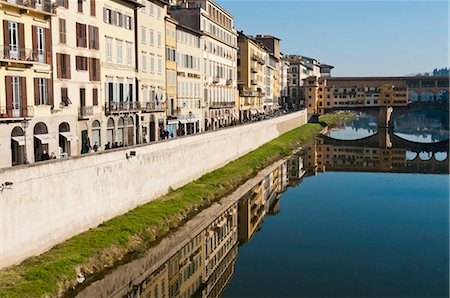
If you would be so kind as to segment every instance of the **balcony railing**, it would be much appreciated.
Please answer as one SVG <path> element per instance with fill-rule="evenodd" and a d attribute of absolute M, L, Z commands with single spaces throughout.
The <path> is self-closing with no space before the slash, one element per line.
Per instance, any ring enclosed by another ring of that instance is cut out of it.
<path fill-rule="evenodd" d="M 39 3 L 38 1 L 34 0 L 10 0 L 4 1 L 6 0 L 0 0 L 0 4 L 2 2 L 6 2 L 13 5 L 21 6 L 25 8 L 30 8 L 50 13 L 52 12 L 51 1 L 49 0 L 44 0 Z"/>
<path fill-rule="evenodd" d="M 142 110 L 145 112 L 155 111 L 159 110 L 163 110 L 165 109 L 162 104 L 162 102 L 157 102 L 159 103 L 153 102 L 147 102 L 142 105 Z"/>
<path fill-rule="evenodd" d="M 82 118 L 88 117 L 93 115 L 93 107 L 91 106 L 83 106 L 79 108 L 79 117 Z"/>
<path fill-rule="evenodd" d="M 210 105 L 211 108 L 218 108 L 233 107 L 235 106 L 235 102 L 211 102 Z"/>
<path fill-rule="evenodd" d="M 2 106 L 0 109 L 0 118 L 18 118 L 33 117 L 34 115 L 34 106 L 27 106 L 23 107 L 19 106 L 12 106 L 8 105 L 6 106 Z"/>
<path fill-rule="evenodd" d="M 108 102 L 105 107 L 105 111 L 107 114 L 123 112 L 127 112 L 136 111 L 141 109 L 141 106 L 139 102 Z"/>
<path fill-rule="evenodd" d="M 15 47 L 7 46 L 0 46 L 0 60 L 11 60 L 28 63 L 46 63 L 46 53 L 42 51 L 35 49 L 31 49 Z"/>

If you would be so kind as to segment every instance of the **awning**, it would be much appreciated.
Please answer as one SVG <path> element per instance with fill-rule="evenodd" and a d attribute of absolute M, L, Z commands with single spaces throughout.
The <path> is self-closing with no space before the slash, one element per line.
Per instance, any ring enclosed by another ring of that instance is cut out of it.
<path fill-rule="evenodd" d="M 60 132 L 61 135 L 67 139 L 67 141 L 77 140 L 75 139 L 77 139 L 75 135 L 71 132 Z"/>
<path fill-rule="evenodd" d="M 38 138 L 41 142 L 43 144 L 47 144 L 51 142 L 52 141 L 52 137 L 48 134 L 41 134 L 39 135 L 34 135 L 34 137 Z"/>
<path fill-rule="evenodd" d="M 23 136 L 15 136 L 17 137 L 13 137 L 11 138 L 15 141 L 20 145 L 18 146 L 21 146 L 25 145 L 25 137 Z"/>
<path fill-rule="evenodd" d="M 258 113 L 257 110 L 251 109 L 250 112 L 252 115 L 256 115 Z"/>

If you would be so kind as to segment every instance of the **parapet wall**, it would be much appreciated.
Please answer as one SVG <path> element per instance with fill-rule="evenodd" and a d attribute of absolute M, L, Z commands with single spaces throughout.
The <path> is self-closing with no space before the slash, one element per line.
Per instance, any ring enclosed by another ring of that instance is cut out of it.
<path fill-rule="evenodd" d="M 31 256 L 42 253 L 57 244 L 134 208 L 164 195 L 171 188 L 177 188 L 198 178 L 255 149 L 286 132 L 307 123 L 306 111 L 301 111 L 280 117 L 255 123 L 182 138 L 110 151 L 0 170 L 0 183 L 13 182 L 12 188 L 0 192 L 0 268 L 15 264 Z M 125 158 L 131 151 L 136 151 L 136 156 Z"/>

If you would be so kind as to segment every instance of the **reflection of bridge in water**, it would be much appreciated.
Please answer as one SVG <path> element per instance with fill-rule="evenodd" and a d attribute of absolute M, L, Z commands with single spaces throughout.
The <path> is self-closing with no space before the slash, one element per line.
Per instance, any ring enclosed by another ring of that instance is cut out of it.
<path fill-rule="evenodd" d="M 354 140 L 339 140 L 325 136 L 316 139 L 314 144 L 306 147 L 305 160 L 305 165 L 308 170 L 317 171 L 341 171 L 364 172 L 387 172 L 410 173 L 439 174 L 449 174 L 449 167 L 448 148 L 449 144 L 448 140 L 436 143 L 425 144 L 409 141 L 395 135 L 384 129 L 373 135 L 362 139 Z M 426 158 L 423 158 L 423 152 L 426 152 Z M 441 155 L 438 159 L 437 155 Z"/>

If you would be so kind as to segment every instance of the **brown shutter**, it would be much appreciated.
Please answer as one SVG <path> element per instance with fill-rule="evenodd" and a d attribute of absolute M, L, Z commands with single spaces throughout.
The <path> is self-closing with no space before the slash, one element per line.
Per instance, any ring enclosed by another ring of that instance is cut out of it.
<path fill-rule="evenodd" d="M 78 23 L 76 23 L 76 47 L 80 47 L 80 36 L 79 38 L 80 32 L 80 24 Z"/>
<path fill-rule="evenodd" d="M 60 79 L 61 79 L 61 73 L 62 75 L 61 66 L 61 54 L 57 53 L 56 54 L 57 74 L 57 78 Z"/>
<path fill-rule="evenodd" d="M 98 90 L 99 89 L 96 88 L 92 89 L 92 93 L 93 97 L 92 102 L 93 102 L 93 106 L 98 106 Z"/>
<path fill-rule="evenodd" d="M 52 35 L 50 27 L 45 30 L 45 41 L 46 59 L 46 63 L 51 65 L 52 63 Z"/>
<path fill-rule="evenodd" d="M 93 81 L 93 71 L 94 63 L 93 58 L 89 57 L 91 58 L 88 58 L 88 62 L 89 76 L 89 80 L 92 81 Z"/>
<path fill-rule="evenodd" d="M 33 25 L 32 26 L 32 49 L 35 50 L 38 48 L 37 41 L 37 27 Z"/>
<path fill-rule="evenodd" d="M 35 104 L 36 106 L 40 105 L 39 82 L 39 78 L 34 78 L 34 92 Z"/>
<path fill-rule="evenodd" d="M 111 12 L 111 18 L 113 26 L 114 25 L 116 25 L 116 12 L 114 11 Z"/>
<path fill-rule="evenodd" d="M 5 76 L 5 80 L 6 98 L 6 105 L 7 117 L 10 118 L 12 117 L 12 77 L 10 76 Z"/>
<path fill-rule="evenodd" d="M 26 79 L 25 77 L 21 77 L 20 79 L 21 83 L 22 102 L 22 115 L 23 117 L 27 117 L 28 116 L 27 111 L 28 113 L 28 107 L 27 94 Z"/>
<path fill-rule="evenodd" d="M 101 81 L 101 72 L 100 63 L 100 59 L 95 59 L 96 67 L 96 81 Z"/>
<path fill-rule="evenodd" d="M 88 45 L 89 49 L 92 49 L 93 47 L 92 37 L 93 33 L 93 26 L 90 26 L 89 24 L 88 29 L 88 37 L 89 41 Z"/>
<path fill-rule="evenodd" d="M 85 47 L 86 49 L 87 45 L 87 25 L 83 24 L 82 26 L 83 32 L 83 47 Z"/>
<path fill-rule="evenodd" d="M 71 79 L 71 75 L 70 60 L 70 55 L 66 54 L 67 55 L 64 55 L 65 60 L 66 70 L 65 69 L 66 74 L 65 78 L 67 79 Z"/>
<path fill-rule="evenodd" d="M 53 109 L 54 104 L 53 85 L 53 80 L 51 79 L 46 79 L 47 83 L 46 85 L 47 85 L 48 102 L 48 106 L 49 104 Z"/>
<path fill-rule="evenodd" d="M 90 12 L 91 16 L 96 16 L 96 1 L 94 0 L 90 0 Z"/>
<path fill-rule="evenodd" d="M 6 57 L 4 58 L 9 58 L 9 51 L 7 51 L 7 48 L 9 48 L 10 42 L 9 26 L 9 21 L 7 20 L 3 20 L 3 28 L 4 46 L 5 48 L 4 53 Z"/>
<path fill-rule="evenodd" d="M 104 6 L 103 11 L 103 20 L 106 24 L 107 18 L 107 10 Z"/>
<path fill-rule="evenodd" d="M 19 35 L 19 56 L 21 60 L 25 60 L 25 39 L 24 28 L 24 24 L 22 23 L 18 23 Z"/>

